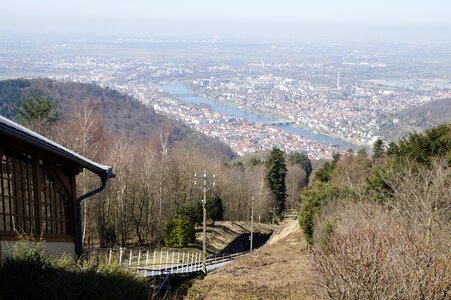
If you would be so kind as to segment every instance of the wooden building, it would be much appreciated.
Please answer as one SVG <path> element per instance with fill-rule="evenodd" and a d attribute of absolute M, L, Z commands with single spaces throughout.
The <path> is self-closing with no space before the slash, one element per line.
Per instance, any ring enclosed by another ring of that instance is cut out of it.
<path fill-rule="evenodd" d="M 46 242 L 47 251 L 51 254 L 58 254 L 65 252 L 74 256 L 78 256 L 82 254 L 81 235 L 80 203 L 85 199 L 104 189 L 108 180 L 112 175 L 112 168 L 93 162 L 74 152 L 20 125 L 0 116 L 0 156 L 1 160 L 0 169 L 0 258 L 10 255 L 13 244 L 19 234 L 31 235 L 37 238 L 42 237 Z M 76 177 L 84 168 L 99 175 L 99 187 L 89 193 L 77 197 L 76 190 Z"/>

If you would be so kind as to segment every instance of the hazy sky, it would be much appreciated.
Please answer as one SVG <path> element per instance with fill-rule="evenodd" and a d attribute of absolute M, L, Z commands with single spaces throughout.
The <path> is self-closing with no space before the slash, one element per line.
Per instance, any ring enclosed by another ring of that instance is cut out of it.
<path fill-rule="evenodd" d="M 0 34 L 8 35 L 21 33 L 58 35 L 82 37 L 87 36 L 163 38 L 211 38 L 215 36 L 226 39 L 310 39 L 315 38 L 346 39 L 350 38 L 361 39 L 367 38 L 382 39 L 451 39 L 451 0 L 271 0 L 127 0 L 0 0 Z"/>

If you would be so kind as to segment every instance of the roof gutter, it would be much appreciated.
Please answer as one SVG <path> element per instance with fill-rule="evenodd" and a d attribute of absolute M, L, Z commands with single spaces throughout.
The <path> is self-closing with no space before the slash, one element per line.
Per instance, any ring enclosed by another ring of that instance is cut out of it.
<path fill-rule="evenodd" d="M 82 235 L 81 212 L 81 202 L 86 199 L 104 190 L 107 184 L 108 179 L 114 177 L 114 175 L 112 172 L 112 168 L 109 168 L 106 172 L 99 174 L 98 175 L 101 181 L 101 185 L 97 188 L 85 194 L 84 194 L 77 198 L 76 203 L 76 208 L 78 217 L 76 218 L 77 220 L 77 238 L 76 251 L 78 255 L 81 255 L 83 251 L 82 239 Z"/>
<path fill-rule="evenodd" d="M 33 131 L 8 119 L 3 117 L 0 114 L 0 133 L 6 134 L 6 135 L 18 140 L 34 146 L 51 153 L 57 156 L 70 161 L 100 175 L 101 174 L 108 171 L 109 167 L 94 162 L 76 153 Z"/>

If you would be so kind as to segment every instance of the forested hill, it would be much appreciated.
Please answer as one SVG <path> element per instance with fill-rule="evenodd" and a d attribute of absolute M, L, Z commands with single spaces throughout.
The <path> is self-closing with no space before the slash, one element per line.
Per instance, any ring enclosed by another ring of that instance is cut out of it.
<path fill-rule="evenodd" d="M 427 103 L 419 107 L 410 108 L 402 111 L 394 115 L 385 117 L 381 122 L 380 133 L 383 139 L 391 142 L 407 136 L 411 131 L 422 132 L 429 128 L 431 128 L 440 124 L 451 122 L 451 98 L 443 99 Z"/>
<path fill-rule="evenodd" d="M 170 141 L 186 141 L 195 146 L 202 146 L 205 151 L 217 153 L 227 158 L 236 156 L 229 147 L 218 140 L 210 138 L 162 115 L 157 114 L 153 109 L 144 105 L 132 97 L 120 93 L 114 90 L 93 85 L 73 82 L 64 82 L 43 78 L 29 80 L 25 79 L 20 79 L 0 81 L 0 115 L 18 121 L 16 108 L 19 104 L 19 100 L 24 98 L 29 92 L 41 91 L 57 99 L 57 105 L 63 117 L 71 110 L 74 105 L 85 101 L 97 104 L 107 127 L 114 133 L 121 133 L 143 139 L 148 138 L 163 128 L 170 130 Z"/>

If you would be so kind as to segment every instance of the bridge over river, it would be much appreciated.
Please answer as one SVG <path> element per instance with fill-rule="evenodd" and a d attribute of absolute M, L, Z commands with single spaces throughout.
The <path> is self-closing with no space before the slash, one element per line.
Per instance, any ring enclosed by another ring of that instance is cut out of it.
<path fill-rule="evenodd" d="M 263 123 L 263 125 L 268 126 L 283 125 L 287 125 L 299 123 L 297 121 L 289 120 L 280 120 L 278 121 L 274 121 Z"/>

